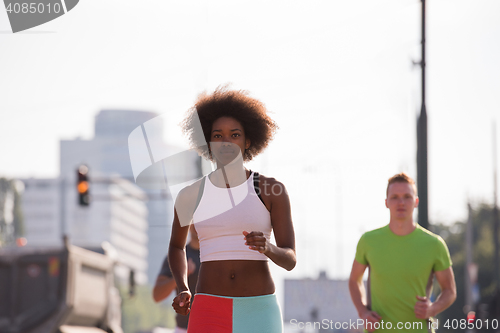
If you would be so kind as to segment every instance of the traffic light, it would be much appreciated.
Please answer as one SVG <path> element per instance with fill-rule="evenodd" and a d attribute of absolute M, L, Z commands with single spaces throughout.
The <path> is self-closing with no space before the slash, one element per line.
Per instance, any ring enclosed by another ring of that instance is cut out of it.
<path fill-rule="evenodd" d="M 135 296 L 136 292 L 136 285 L 135 276 L 135 272 L 132 268 L 129 273 L 129 296 L 131 297 Z"/>
<path fill-rule="evenodd" d="M 80 206 L 89 206 L 90 200 L 89 187 L 88 174 L 89 168 L 85 165 L 81 165 L 77 170 L 77 184 L 78 198 L 78 202 Z"/>

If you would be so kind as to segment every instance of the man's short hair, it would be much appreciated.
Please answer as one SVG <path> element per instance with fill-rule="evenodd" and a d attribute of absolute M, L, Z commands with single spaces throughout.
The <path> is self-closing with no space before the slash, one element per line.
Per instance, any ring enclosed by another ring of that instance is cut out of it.
<path fill-rule="evenodd" d="M 386 196 L 388 196 L 388 190 L 390 185 L 396 183 L 407 183 L 413 186 L 415 194 L 416 196 L 417 194 L 417 190 L 415 182 L 410 176 L 403 172 L 393 176 L 388 179 L 388 183 L 386 192 Z"/>

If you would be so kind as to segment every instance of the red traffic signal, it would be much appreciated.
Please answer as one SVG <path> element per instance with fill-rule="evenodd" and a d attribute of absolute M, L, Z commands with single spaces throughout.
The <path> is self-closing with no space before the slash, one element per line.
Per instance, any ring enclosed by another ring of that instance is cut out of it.
<path fill-rule="evenodd" d="M 89 168 L 85 165 L 81 165 L 77 170 L 77 186 L 78 198 L 78 202 L 80 206 L 89 206 L 90 200 L 88 174 Z"/>
<path fill-rule="evenodd" d="M 20 237 L 16 239 L 16 244 L 18 247 L 22 247 L 26 245 L 27 243 L 27 239 L 23 237 Z"/>
<path fill-rule="evenodd" d="M 474 323 L 474 322 L 476 318 L 476 313 L 473 311 L 469 311 L 467 315 L 467 323 Z"/>

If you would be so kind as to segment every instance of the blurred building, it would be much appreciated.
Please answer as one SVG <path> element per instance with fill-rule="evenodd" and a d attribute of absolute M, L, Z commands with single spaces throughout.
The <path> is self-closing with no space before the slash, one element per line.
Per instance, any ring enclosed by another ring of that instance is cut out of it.
<path fill-rule="evenodd" d="M 98 184 L 92 184 L 91 190 L 96 200 L 86 207 L 79 205 L 75 182 L 63 182 L 59 179 L 22 179 L 25 187 L 22 203 L 25 220 L 25 236 L 27 240 L 27 246 L 36 246 L 47 247 L 62 244 L 62 234 L 68 235 L 72 244 L 95 251 L 104 253 L 102 246 L 104 242 L 110 243 L 116 251 L 116 257 L 121 264 L 116 267 L 116 277 L 125 283 L 132 269 L 138 284 L 145 284 L 147 280 L 148 236 L 147 237 L 148 224 L 147 220 L 148 214 L 145 202 L 146 196 L 142 190 L 127 180 L 116 177 L 112 177 Z"/>
<path fill-rule="evenodd" d="M 115 175 L 135 182 L 129 151 L 129 136 L 135 130 L 146 136 L 149 145 L 144 153 L 148 156 L 155 154 L 165 157 L 175 153 L 179 150 L 163 142 L 163 120 L 158 114 L 151 112 L 115 110 L 102 110 L 95 116 L 95 137 L 90 140 L 75 139 L 71 140 L 60 140 L 60 175 L 69 183 L 75 182 L 77 168 L 84 163 L 90 170 L 89 175 L 92 187 L 109 177 Z M 154 283 L 168 249 L 173 212 L 173 204 L 170 193 L 165 186 L 151 186 L 143 189 L 147 195 L 148 225 L 147 231 L 148 241 L 148 276 L 150 283 Z M 175 173 L 182 174 L 182 178 L 194 178 L 200 175 L 199 157 L 195 154 L 185 154 L 169 165 L 175 165 Z M 166 166 L 156 162 L 146 161 L 151 164 L 146 173 L 149 180 L 152 185 L 165 182 L 164 171 Z M 92 193 L 92 205 L 98 204 L 100 199 Z"/>
<path fill-rule="evenodd" d="M 22 198 L 22 205 L 25 228 L 25 236 L 29 241 L 29 246 L 52 246 L 62 244 L 61 211 L 61 200 L 59 179 L 37 179 L 31 178 L 21 180 L 24 184 L 24 192 Z"/>
<path fill-rule="evenodd" d="M 348 284 L 348 280 L 336 280 L 328 279 L 325 272 L 321 272 L 318 279 L 285 279 L 284 321 L 285 325 L 285 332 L 362 332 L 362 329 L 352 329 L 352 325 L 347 324 L 355 323 L 358 319 L 357 311 L 351 301 Z"/>

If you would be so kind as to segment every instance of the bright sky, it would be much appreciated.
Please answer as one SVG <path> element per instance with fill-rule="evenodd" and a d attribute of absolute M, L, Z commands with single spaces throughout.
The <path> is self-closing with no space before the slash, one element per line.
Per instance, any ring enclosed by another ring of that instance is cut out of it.
<path fill-rule="evenodd" d="M 287 186 L 292 201 L 299 265 L 288 277 L 317 276 L 319 269 L 325 269 L 331 277 L 347 277 L 354 255 L 356 243 L 362 232 L 387 224 L 389 215 L 384 205 L 387 178 L 402 170 L 416 177 L 416 118 L 420 105 L 420 70 L 411 63 L 420 60 L 420 2 L 416 0 L 296 1 L 178 1 L 82 0 L 72 11 L 56 20 L 24 32 L 11 34 L 6 11 L 0 10 L 0 155 L 0 177 L 55 177 L 59 170 L 59 140 L 93 136 L 94 115 L 102 108 L 147 110 L 165 114 L 168 142 L 183 146 L 177 125 L 200 91 L 230 82 L 234 88 L 245 89 L 265 103 L 281 128 L 268 150 L 248 166 L 281 181 Z M 493 191 L 492 140 L 492 123 L 495 119 L 500 129 L 500 0 L 428 0 L 428 81 L 430 222 L 450 222 L 465 218 L 467 200 L 492 202 Z"/>

